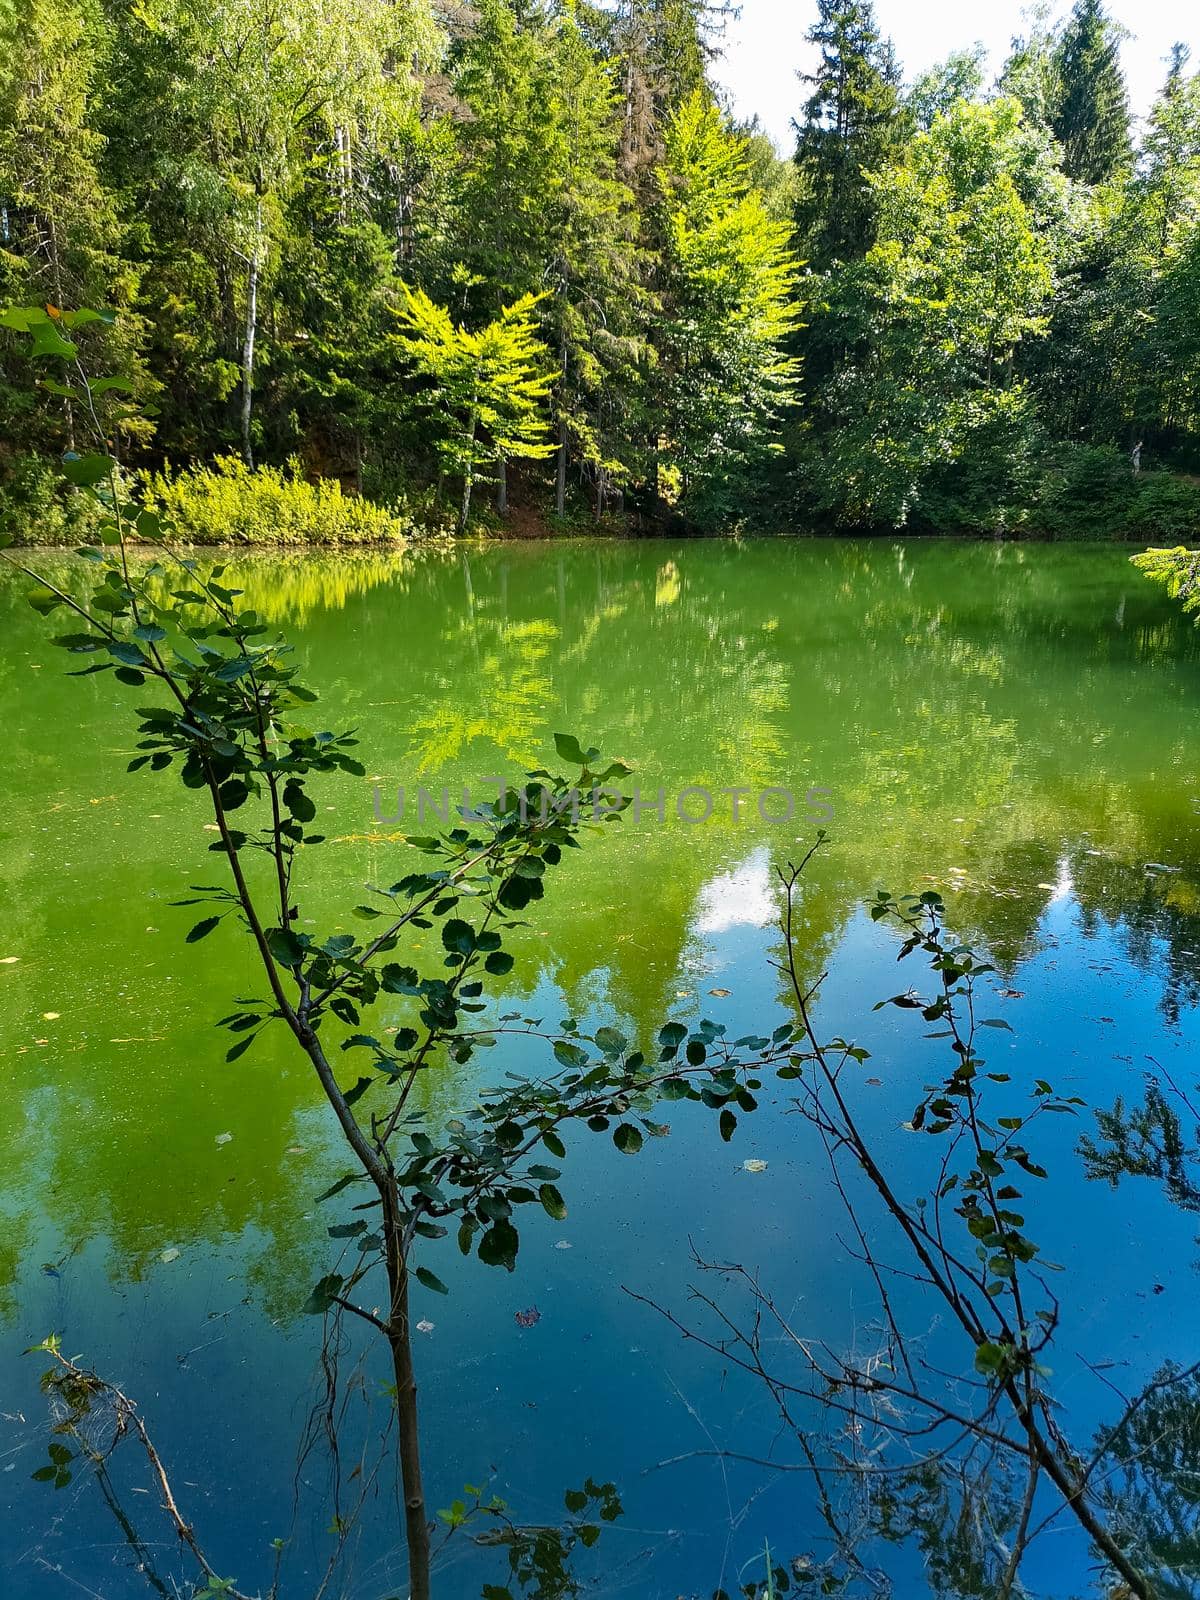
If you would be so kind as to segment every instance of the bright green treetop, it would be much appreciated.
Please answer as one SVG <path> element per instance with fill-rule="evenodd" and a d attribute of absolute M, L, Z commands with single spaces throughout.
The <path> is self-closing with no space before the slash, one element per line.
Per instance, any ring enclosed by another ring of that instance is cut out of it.
<path fill-rule="evenodd" d="M 702 521 L 738 516 L 753 485 L 753 472 L 776 450 L 780 417 L 796 396 L 800 365 L 788 346 L 799 323 L 798 264 L 791 253 L 789 225 L 772 219 L 761 194 L 749 186 L 746 141 L 729 130 L 712 102 L 697 92 L 681 107 L 667 130 L 667 160 L 660 172 L 665 241 L 665 312 L 659 356 L 664 429 L 661 463 L 666 481 L 688 514 Z"/>
<path fill-rule="evenodd" d="M 460 530 L 468 525 L 473 484 L 481 465 L 513 458 L 544 459 L 553 453 L 545 407 L 556 374 L 548 368 L 548 351 L 538 335 L 535 313 L 539 297 L 526 294 L 476 333 L 454 323 L 447 309 L 436 304 L 422 291 L 400 285 L 403 298 L 397 314 L 402 329 L 396 340 L 415 369 L 434 383 L 424 399 L 434 419 L 437 452 L 444 472 L 463 478 Z"/>

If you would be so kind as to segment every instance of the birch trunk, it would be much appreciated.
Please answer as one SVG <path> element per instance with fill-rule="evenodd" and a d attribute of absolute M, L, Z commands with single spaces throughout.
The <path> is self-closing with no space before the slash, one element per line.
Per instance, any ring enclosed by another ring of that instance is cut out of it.
<path fill-rule="evenodd" d="M 243 330 L 241 424 L 243 458 L 249 467 L 254 467 L 251 432 L 253 397 L 253 375 L 258 316 L 258 291 L 261 266 L 262 202 L 260 197 L 256 207 L 254 242 L 249 262 L 245 321 Z"/>

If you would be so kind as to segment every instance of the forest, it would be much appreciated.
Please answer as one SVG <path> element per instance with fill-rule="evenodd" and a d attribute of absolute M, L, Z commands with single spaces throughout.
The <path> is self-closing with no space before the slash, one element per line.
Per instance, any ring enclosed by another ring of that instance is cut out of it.
<path fill-rule="evenodd" d="M 1180 42 L 1147 118 L 1135 128 L 1120 65 L 1121 30 L 1093 0 L 1017 39 L 994 82 L 971 48 L 910 80 L 865 0 L 818 0 L 809 36 L 820 64 L 796 83 L 794 150 L 779 152 L 758 125 L 735 122 L 714 83 L 725 9 L 702 0 L 138 0 L 3 0 L 0 20 L 0 302 L 115 312 L 86 331 L 87 360 L 119 378 L 97 399 L 116 455 L 198 540 L 373 542 L 432 526 L 503 530 L 942 532 L 1183 542 L 1200 522 L 1200 77 Z M 25 542 L 64 543 L 86 530 L 87 506 L 58 490 L 56 461 L 82 431 L 71 397 L 29 388 L 18 339 L 6 332 L 0 354 L 0 528 Z"/>

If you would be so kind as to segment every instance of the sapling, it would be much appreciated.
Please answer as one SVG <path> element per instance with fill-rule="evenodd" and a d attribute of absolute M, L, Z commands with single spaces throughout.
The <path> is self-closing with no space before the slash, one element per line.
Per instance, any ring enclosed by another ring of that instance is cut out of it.
<path fill-rule="evenodd" d="M 567 734 L 556 735 L 556 756 L 571 772 L 536 769 L 492 801 L 465 810 L 447 833 L 407 840 L 419 863 L 388 886 L 372 887 L 352 910 L 362 934 L 307 932 L 300 899 L 306 857 L 323 843 L 309 786 L 327 774 L 365 775 L 353 730 L 313 731 L 315 692 L 301 681 L 293 648 L 242 600 L 224 566 L 207 567 L 173 547 L 168 524 L 132 497 L 108 444 L 101 408 L 117 419 L 134 409 L 122 379 L 89 376 L 80 354 L 80 332 L 109 314 L 47 307 L 0 311 L 0 323 L 27 339 L 30 356 L 59 372 L 44 383 L 76 412 L 94 448 L 63 460 L 64 477 L 97 508 L 98 542 L 79 551 L 89 576 L 80 598 L 16 561 L 36 585 L 29 600 L 45 617 L 64 612 L 72 626 L 53 641 L 81 663 L 76 675 L 109 673 L 130 692 L 139 740 L 129 771 L 174 777 L 206 800 L 219 836 L 209 848 L 225 868 L 222 881 L 199 884 L 178 904 L 199 909 L 185 940 L 194 945 L 234 926 L 252 941 L 267 988 L 264 1000 L 241 1001 L 218 1023 L 228 1034 L 227 1062 L 246 1056 L 265 1029 L 284 1029 L 306 1058 L 345 1141 L 349 1168 L 319 1201 L 365 1187 L 369 1200 L 328 1230 L 356 1259 L 333 1267 L 310 1290 L 303 1310 L 315 1315 L 347 1313 L 377 1330 L 390 1350 L 412 1600 L 429 1600 L 432 1544 L 423 1484 L 410 1294 L 413 1281 L 438 1294 L 447 1286 L 429 1263 L 452 1229 L 459 1250 L 489 1266 L 515 1270 L 524 1208 L 562 1220 L 567 1206 L 559 1185 L 566 1127 L 580 1123 L 631 1156 L 666 1129 L 650 1116 L 659 1097 L 700 1099 L 718 1112 L 724 1139 L 736 1126 L 735 1106 L 752 1111 L 764 1038 L 727 1043 L 718 1024 L 666 1024 L 650 1061 L 611 1026 L 588 1034 L 571 1018 L 552 1034 L 517 1013 L 484 1027 L 485 985 L 514 966 L 509 945 L 545 882 L 589 829 L 619 820 L 622 803 L 608 794 L 602 823 L 591 824 L 570 801 L 575 792 L 610 788 L 630 771 Z M 537 1039 L 556 1063 L 553 1073 L 489 1089 L 443 1128 L 416 1107 L 413 1090 L 423 1073 L 467 1063 L 504 1029 Z M 371 1022 L 371 1014 L 392 1003 L 404 1006 L 407 1020 L 393 1031 Z M 420 957 L 401 950 L 414 930 L 424 936 Z M 348 1052 L 357 1064 L 349 1084 L 339 1064 Z M 232 1584 L 205 1564 L 206 1581 Z M 370 1293 L 380 1273 L 385 1293 Z"/>

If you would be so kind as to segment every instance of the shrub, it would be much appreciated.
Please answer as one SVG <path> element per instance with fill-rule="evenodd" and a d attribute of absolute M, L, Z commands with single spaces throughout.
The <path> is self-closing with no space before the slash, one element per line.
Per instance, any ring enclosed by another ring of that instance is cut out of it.
<path fill-rule="evenodd" d="M 295 460 L 284 469 L 267 466 L 251 469 L 234 456 L 217 457 L 210 467 L 191 467 L 172 475 L 160 473 L 147 476 L 144 504 L 170 520 L 182 537 L 203 545 L 237 544 L 307 546 L 375 545 L 402 541 L 414 531 L 411 519 L 387 507 L 344 493 L 337 479 L 305 480 Z"/>
<path fill-rule="evenodd" d="M 50 546 L 86 543 L 92 540 L 100 514 L 92 498 L 64 485 L 59 464 L 37 455 L 29 454 L 14 458 L 0 482 L 0 536 L 8 536 L 17 544 L 31 546 Z"/>
<path fill-rule="evenodd" d="M 1126 453 L 1110 447 L 1075 447 L 1059 453 L 1047 469 L 1038 490 L 1036 507 L 1031 520 L 1037 530 L 1058 538 L 1144 539 L 1159 542 L 1195 542 L 1200 526 L 1200 481 L 1162 470 L 1133 473 Z"/>
<path fill-rule="evenodd" d="M 1155 471 L 1142 474 L 1138 479 L 1131 525 L 1129 531 L 1132 536 L 1165 543 L 1175 542 L 1194 545 L 1200 542 L 1200 480 L 1175 475 L 1169 472 Z"/>
<path fill-rule="evenodd" d="M 1127 538 L 1136 495 L 1136 480 L 1126 456 L 1113 447 L 1069 446 L 1057 451 L 1048 464 L 1037 493 L 1032 521 L 1037 530 L 1055 538 L 1072 539 Z"/>

